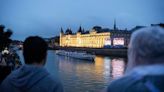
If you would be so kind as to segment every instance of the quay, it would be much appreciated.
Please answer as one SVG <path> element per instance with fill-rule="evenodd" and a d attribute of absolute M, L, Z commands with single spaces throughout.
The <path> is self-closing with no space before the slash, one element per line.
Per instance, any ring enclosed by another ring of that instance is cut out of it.
<path fill-rule="evenodd" d="M 77 47 L 64 47 L 56 46 L 52 48 L 49 49 L 54 50 L 59 50 L 74 51 L 85 51 L 85 52 L 97 55 L 108 56 L 116 56 L 123 57 L 127 57 L 127 49 L 126 48 L 124 49 L 113 48 L 111 49 L 107 48 L 109 49 L 105 48 L 91 48 Z"/>

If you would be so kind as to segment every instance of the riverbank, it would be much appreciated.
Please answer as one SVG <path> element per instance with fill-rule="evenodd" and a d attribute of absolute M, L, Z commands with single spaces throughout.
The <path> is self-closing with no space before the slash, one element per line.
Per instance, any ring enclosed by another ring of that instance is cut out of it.
<path fill-rule="evenodd" d="M 127 57 L 127 49 L 112 49 L 98 48 L 89 48 L 75 47 L 63 47 L 57 46 L 59 47 L 49 48 L 52 50 L 59 50 L 74 51 L 87 51 L 85 52 L 89 53 L 97 55 L 108 56 L 116 56 L 123 57 Z"/>

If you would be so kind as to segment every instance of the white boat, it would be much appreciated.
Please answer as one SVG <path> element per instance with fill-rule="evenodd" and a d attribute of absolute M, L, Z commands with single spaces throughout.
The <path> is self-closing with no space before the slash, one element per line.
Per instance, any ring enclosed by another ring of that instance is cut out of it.
<path fill-rule="evenodd" d="M 73 58 L 85 60 L 94 61 L 95 55 L 93 55 L 83 52 L 77 52 L 67 51 L 61 50 L 57 50 L 56 53 L 57 55 L 61 55 L 71 57 Z"/>

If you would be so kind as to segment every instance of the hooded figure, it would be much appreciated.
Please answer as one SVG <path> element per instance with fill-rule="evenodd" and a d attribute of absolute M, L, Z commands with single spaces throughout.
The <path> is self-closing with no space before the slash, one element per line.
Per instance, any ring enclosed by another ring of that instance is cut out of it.
<path fill-rule="evenodd" d="M 63 92 L 63 87 L 59 79 L 53 77 L 53 79 L 51 76 L 44 67 L 45 62 L 47 53 L 47 45 L 45 41 L 41 38 L 36 36 L 32 37 L 30 37 L 26 39 L 23 45 L 23 52 L 25 63 L 26 64 L 22 66 L 18 69 L 14 71 L 4 80 L 0 86 L 0 92 Z"/>
<path fill-rule="evenodd" d="M 60 82 L 56 77 L 56 79 L 51 77 L 49 73 L 48 74 L 47 70 L 42 67 L 33 65 L 23 65 L 21 68 L 15 71 L 4 80 L 1 86 L 1 92 L 63 92 L 62 84 Z"/>
<path fill-rule="evenodd" d="M 114 81 L 108 86 L 107 91 L 108 92 L 164 92 L 164 30 L 163 28 L 158 26 L 154 26 L 154 27 L 145 28 L 138 30 L 132 34 L 128 50 L 128 63 L 126 73 L 123 77 L 119 79 Z"/>

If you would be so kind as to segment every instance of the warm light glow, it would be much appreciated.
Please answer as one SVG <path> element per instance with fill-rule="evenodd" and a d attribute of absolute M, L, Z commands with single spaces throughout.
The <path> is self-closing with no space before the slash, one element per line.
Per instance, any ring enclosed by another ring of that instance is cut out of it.
<path fill-rule="evenodd" d="M 113 45 L 124 45 L 124 38 L 114 38 L 113 41 Z"/>
<path fill-rule="evenodd" d="M 111 45 L 111 39 L 110 38 L 106 38 L 105 41 L 105 45 Z"/>
<path fill-rule="evenodd" d="M 60 46 L 66 47 L 65 46 L 80 47 L 85 47 L 98 48 L 102 48 L 105 44 L 106 46 L 106 39 L 110 38 L 110 32 L 102 33 L 97 33 L 94 31 L 92 32 L 91 32 L 88 34 L 82 34 L 78 33 L 73 35 L 68 35 L 60 34 Z M 107 44 L 111 44 L 111 41 L 108 41 Z"/>
<path fill-rule="evenodd" d="M 113 59 L 112 62 L 112 78 L 116 79 L 117 78 L 121 77 L 124 73 L 125 64 L 123 59 Z"/>

